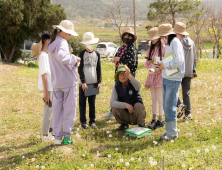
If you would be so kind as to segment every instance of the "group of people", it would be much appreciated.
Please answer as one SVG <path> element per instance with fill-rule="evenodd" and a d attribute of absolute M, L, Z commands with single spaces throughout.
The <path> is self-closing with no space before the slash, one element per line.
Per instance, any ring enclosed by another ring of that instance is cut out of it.
<path fill-rule="evenodd" d="M 58 25 L 54 25 L 52 34 L 49 32 L 43 32 L 41 42 L 32 45 L 32 55 L 38 59 L 39 71 L 38 88 L 43 91 L 44 102 L 42 132 L 43 136 L 42 141 L 44 142 L 51 138 L 51 133 L 55 134 L 54 139 L 54 143 L 58 145 L 63 143 L 68 145 L 72 143 L 71 137 L 76 115 L 77 99 L 77 83 L 79 79 L 79 110 L 81 127 L 85 129 L 91 128 L 98 129 L 95 120 L 95 105 L 96 95 L 85 96 L 85 93 L 88 89 L 89 84 L 94 84 L 95 88 L 99 89 L 102 79 L 100 55 L 97 51 L 93 49 L 93 45 L 98 43 L 99 39 L 94 37 L 94 33 L 86 32 L 83 36 L 83 40 L 81 43 L 86 47 L 77 57 L 71 53 L 67 40 L 72 36 L 79 36 L 74 30 L 74 24 L 68 20 L 64 20 Z M 193 74 L 193 70 L 196 66 L 196 57 L 195 46 L 193 42 L 187 35 L 185 24 L 177 22 L 173 30 L 172 24 L 163 24 L 148 31 L 148 40 L 152 42 L 147 54 L 146 61 L 144 65 L 149 71 L 145 85 L 145 87 L 151 90 L 153 119 L 148 127 L 153 130 L 164 126 L 163 117 L 163 113 L 165 113 L 165 123 L 166 133 L 160 137 L 163 141 L 172 138 L 177 138 L 177 118 L 181 118 L 185 109 L 183 120 L 192 119 L 190 103 L 190 85 Z M 132 44 L 138 39 L 132 28 L 126 26 L 121 37 L 123 44 L 118 50 L 112 61 L 115 65 L 115 72 L 114 76 L 115 84 L 113 88 L 110 103 L 111 110 L 105 117 L 114 117 L 120 125 L 116 131 L 123 131 L 127 129 L 129 124 L 145 127 L 146 111 L 140 93 L 140 82 L 135 78 L 138 64 L 137 48 Z M 87 124 L 86 113 L 86 103 L 87 97 L 89 106 L 89 125 Z M 183 100 L 183 105 L 178 97 L 180 84 L 182 84 Z M 164 56 L 173 55 L 173 59 L 167 62 L 163 62 Z M 171 70 L 178 69 L 176 73 L 170 76 L 167 75 L 166 70 Z M 159 115 L 157 120 L 158 103 L 159 105 Z M 178 113 L 175 112 L 178 105 Z"/>

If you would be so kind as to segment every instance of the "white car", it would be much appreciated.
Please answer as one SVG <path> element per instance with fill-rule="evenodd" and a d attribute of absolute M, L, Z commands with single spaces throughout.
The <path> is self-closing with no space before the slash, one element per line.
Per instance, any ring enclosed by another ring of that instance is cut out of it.
<path fill-rule="evenodd" d="M 115 55 L 118 50 L 118 46 L 111 42 L 100 42 L 97 46 L 96 50 L 99 52 L 101 57 L 108 57 L 106 58 L 114 57 Z"/>

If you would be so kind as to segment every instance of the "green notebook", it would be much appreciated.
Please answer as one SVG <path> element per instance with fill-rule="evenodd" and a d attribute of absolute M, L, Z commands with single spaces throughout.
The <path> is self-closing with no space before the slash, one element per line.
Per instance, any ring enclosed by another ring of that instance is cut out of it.
<path fill-rule="evenodd" d="M 138 138 L 144 137 L 151 134 L 152 130 L 147 128 L 141 127 L 134 127 L 126 129 L 126 134 L 130 136 L 132 136 Z"/>

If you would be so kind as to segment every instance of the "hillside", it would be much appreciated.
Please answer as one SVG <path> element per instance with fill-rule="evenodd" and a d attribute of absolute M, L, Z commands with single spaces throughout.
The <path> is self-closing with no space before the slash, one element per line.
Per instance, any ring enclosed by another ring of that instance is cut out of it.
<path fill-rule="evenodd" d="M 59 0 L 55 0 L 51 1 L 55 4 L 55 3 L 60 4 L 63 6 L 68 17 L 69 18 L 74 19 L 78 19 L 82 18 L 84 19 L 95 18 L 102 19 L 106 10 L 110 7 L 108 6 L 112 6 L 115 1 L 103 0 L 65 0 L 67 1 Z M 153 0 L 136 0 L 136 9 L 137 19 L 140 20 L 145 20 L 147 19 L 147 15 L 148 9 L 147 7 L 149 3 L 155 1 Z M 126 6 L 131 5 L 133 5 L 133 0 L 123 0 Z M 132 7 L 132 11 L 133 13 L 133 9 Z M 124 10 L 123 8 L 123 12 L 124 14 Z"/>

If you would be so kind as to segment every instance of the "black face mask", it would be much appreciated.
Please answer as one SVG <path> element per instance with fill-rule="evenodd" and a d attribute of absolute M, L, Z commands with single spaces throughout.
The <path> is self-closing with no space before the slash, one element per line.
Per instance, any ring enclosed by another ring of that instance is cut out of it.
<path fill-rule="evenodd" d="M 126 38 L 124 37 L 123 41 L 124 39 L 124 43 L 128 44 L 128 45 L 133 43 L 133 40 L 128 38 Z"/>

